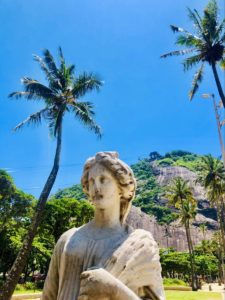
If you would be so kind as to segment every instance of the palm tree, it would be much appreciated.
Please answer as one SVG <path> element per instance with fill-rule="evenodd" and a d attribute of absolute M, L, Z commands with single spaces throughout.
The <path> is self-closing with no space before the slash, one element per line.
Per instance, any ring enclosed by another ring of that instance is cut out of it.
<path fill-rule="evenodd" d="M 202 157 L 202 161 L 201 172 L 199 175 L 198 181 L 204 186 L 207 191 L 207 195 L 210 202 L 212 206 L 216 208 L 218 221 L 219 222 L 220 236 L 219 242 L 220 244 L 221 260 L 223 263 L 225 256 L 225 228 L 224 211 L 225 181 L 225 170 L 223 165 L 221 161 L 212 157 L 211 155 L 207 155 L 206 157 Z M 223 272 L 223 279 L 225 285 L 225 279 L 224 268 L 222 268 Z"/>
<path fill-rule="evenodd" d="M 210 201 L 212 206 L 216 208 L 223 244 L 224 252 L 225 250 L 225 245 L 224 232 L 225 234 L 224 225 L 225 221 L 223 217 L 224 215 L 224 207 L 225 185 L 225 170 L 223 165 L 221 161 L 212 157 L 211 155 L 208 155 L 202 158 L 201 172 L 199 175 L 198 181 L 204 186 L 207 191 L 207 196 Z"/>
<path fill-rule="evenodd" d="M 196 201 L 193 196 L 191 189 L 188 185 L 187 181 L 183 180 L 180 176 L 173 179 L 173 180 L 167 190 L 166 196 L 164 197 L 168 198 L 170 204 L 172 205 L 180 211 L 181 221 L 185 228 L 186 235 L 188 246 L 191 264 L 192 290 L 197 290 L 197 280 L 195 270 L 195 259 L 193 245 L 191 236 L 190 227 L 191 220 L 195 217 L 196 213 Z"/>
<path fill-rule="evenodd" d="M 225 96 L 221 85 L 216 66 L 219 62 L 224 69 L 225 65 L 225 49 L 224 45 L 225 39 L 225 18 L 219 23 L 218 16 L 218 6 L 216 0 L 210 0 L 205 9 L 202 18 L 196 9 L 192 10 L 188 8 L 188 18 L 192 21 L 196 31 L 195 35 L 182 28 L 172 25 L 171 28 L 174 33 L 182 33 L 177 37 L 176 44 L 181 46 L 185 46 L 185 49 L 173 51 L 162 55 L 161 58 L 165 58 L 169 56 L 185 55 L 192 54 L 183 61 L 184 72 L 190 69 L 194 66 L 200 63 L 200 67 L 194 76 L 191 89 L 189 95 L 190 101 L 193 98 L 203 78 L 204 65 L 207 63 L 211 66 L 218 90 L 220 96 L 224 107 L 225 107 Z"/>
<path fill-rule="evenodd" d="M 59 165 L 61 149 L 61 144 L 63 121 L 65 114 L 70 112 L 88 128 L 100 137 L 101 135 L 101 130 L 94 120 L 94 114 L 92 102 L 78 101 L 82 97 L 88 92 L 99 89 L 102 83 L 94 74 L 83 73 L 77 76 L 74 75 L 75 66 L 66 64 L 61 48 L 59 48 L 59 67 L 48 49 L 44 50 L 42 58 L 36 55 L 34 56 L 34 60 L 38 62 L 47 79 L 48 85 L 45 85 L 36 80 L 26 77 L 22 79 L 24 87 L 24 91 L 13 92 L 8 96 L 18 99 L 22 97 L 27 99 L 36 101 L 43 100 L 45 106 L 41 110 L 31 115 L 26 119 L 15 127 L 15 131 L 21 129 L 25 125 L 40 124 L 43 119 L 47 122 L 50 132 L 56 139 L 56 148 L 53 166 L 38 200 L 36 210 L 26 237 L 22 247 L 9 273 L 0 295 L 0 300 L 6 300 L 10 299 L 13 292 L 26 263 L 29 254 L 32 246 L 32 242 L 35 235 L 43 213 L 44 207 L 54 183 L 59 169 Z"/>

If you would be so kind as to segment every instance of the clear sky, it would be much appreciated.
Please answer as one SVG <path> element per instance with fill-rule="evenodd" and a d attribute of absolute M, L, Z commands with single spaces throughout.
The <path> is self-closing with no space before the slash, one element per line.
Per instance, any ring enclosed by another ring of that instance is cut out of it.
<path fill-rule="evenodd" d="M 64 123 L 61 168 L 53 191 L 78 183 L 84 162 L 87 158 L 102 150 L 117 150 L 121 158 L 130 164 L 156 150 L 162 154 L 175 149 L 182 149 L 201 154 L 211 153 L 216 156 L 220 155 L 215 119 L 211 101 L 201 99 L 201 93 L 214 93 L 218 96 L 211 70 L 205 69 L 204 80 L 198 93 L 193 102 L 189 102 L 187 95 L 195 69 L 187 73 L 182 72 L 181 58 L 176 57 L 163 60 L 159 58 L 161 54 L 176 48 L 174 44 L 175 37 L 169 28 L 170 23 L 193 30 L 188 20 L 186 7 L 195 8 L 202 11 L 208 0 L 165 0 L 161 1 L 151 0 L 19 0 L 0 0 L 0 13 L 1 25 L 0 32 L 1 42 L 0 53 L 1 57 L 0 80 L 1 84 L 0 95 L 0 141 L 0 167 L 10 171 L 18 187 L 29 193 L 38 196 L 52 166 L 55 143 L 49 136 L 46 124 L 33 128 L 25 128 L 21 132 L 13 133 L 12 128 L 29 115 L 39 109 L 43 105 L 23 100 L 10 100 L 7 95 L 13 91 L 22 89 L 20 78 L 25 76 L 44 81 L 44 77 L 37 64 L 32 59 L 32 54 L 41 55 L 42 49 L 47 48 L 56 56 L 58 46 L 62 46 L 67 62 L 76 64 L 76 72 L 88 71 L 97 73 L 105 83 L 100 93 L 89 93 L 84 99 L 94 103 L 96 110 L 96 119 L 103 129 L 104 133 L 102 140 L 98 139 L 71 116 L 66 117 Z M 218 0 L 222 16 L 224 16 L 224 1 Z M 223 73 L 220 73 L 221 79 L 224 85 Z"/>

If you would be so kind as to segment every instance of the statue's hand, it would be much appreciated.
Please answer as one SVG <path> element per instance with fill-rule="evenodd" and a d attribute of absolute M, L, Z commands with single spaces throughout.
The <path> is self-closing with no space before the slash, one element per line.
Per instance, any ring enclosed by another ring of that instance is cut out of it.
<path fill-rule="evenodd" d="M 117 289 L 117 283 L 118 285 L 116 278 L 111 275 L 110 273 L 105 270 L 101 268 L 98 269 L 86 271 L 81 274 L 80 294 L 79 295 L 78 300 L 109 300 L 116 299 L 115 297 Z"/>

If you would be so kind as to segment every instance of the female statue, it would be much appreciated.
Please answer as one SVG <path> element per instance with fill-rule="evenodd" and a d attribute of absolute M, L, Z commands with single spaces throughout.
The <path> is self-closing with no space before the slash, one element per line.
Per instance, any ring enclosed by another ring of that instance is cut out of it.
<path fill-rule="evenodd" d="M 81 182 L 84 190 L 95 208 L 95 212 L 93 220 L 79 228 L 73 228 L 63 234 L 56 244 L 43 290 L 42 300 L 136 300 L 140 299 L 165 300 L 163 289 L 160 264 L 157 244 L 150 233 L 142 229 L 134 230 L 125 224 L 125 220 L 131 206 L 131 202 L 135 195 L 136 183 L 132 170 L 123 162 L 119 160 L 117 152 L 98 152 L 96 156 L 89 159 L 85 164 Z"/>

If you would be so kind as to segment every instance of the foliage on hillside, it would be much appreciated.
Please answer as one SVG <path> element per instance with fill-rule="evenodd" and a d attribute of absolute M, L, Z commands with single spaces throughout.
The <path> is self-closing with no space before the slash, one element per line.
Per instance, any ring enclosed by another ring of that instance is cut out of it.
<path fill-rule="evenodd" d="M 131 166 L 134 172 L 134 174 L 137 180 L 137 190 L 136 197 L 133 202 L 134 205 L 140 207 L 142 211 L 150 215 L 154 215 L 160 224 L 169 223 L 173 221 L 177 218 L 177 214 L 172 212 L 168 207 L 162 206 L 158 203 L 159 197 L 163 192 L 163 189 L 156 181 L 153 168 L 148 159 L 142 159 L 144 160 L 139 160 L 139 162 Z"/>
<path fill-rule="evenodd" d="M 74 198 L 78 200 L 83 200 L 87 199 L 87 196 L 83 193 L 82 186 L 80 184 L 76 184 L 68 188 L 62 189 L 61 189 L 53 195 L 55 199 L 59 199 L 63 197 L 72 198 Z"/>
<path fill-rule="evenodd" d="M 200 170 L 201 168 L 201 160 L 202 156 L 186 151 L 179 150 L 175 150 L 164 154 L 166 155 L 157 160 L 157 165 L 162 167 L 173 166 L 178 166 L 185 167 L 190 170 L 195 172 Z"/>

